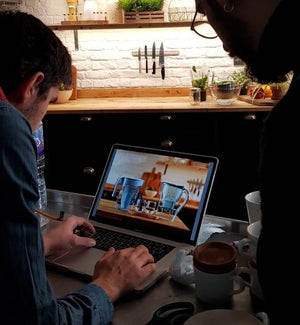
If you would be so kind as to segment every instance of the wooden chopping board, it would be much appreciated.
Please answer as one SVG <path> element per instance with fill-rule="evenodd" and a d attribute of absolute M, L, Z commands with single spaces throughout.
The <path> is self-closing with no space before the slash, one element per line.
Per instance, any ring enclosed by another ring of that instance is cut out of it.
<path fill-rule="evenodd" d="M 143 173 L 141 178 L 144 180 L 144 183 L 141 189 L 141 192 L 144 193 L 144 190 L 148 187 L 150 187 L 156 190 L 157 192 L 156 196 L 154 197 L 158 197 L 160 189 L 161 183 L 161 174 L 160 172 L 156 173 L 156 169 L 154 167 L 151 172 L 145 172 Z"/>
<path fill-rule="evenodd" d="M 273 105 L 277 104 L 278 100 L 272 100 L 271 98 L 253 99 L 249 96 L 247 95 L 243 95 L 238 97 L 238 100 L 246 102 L 254 105 L 263 106 L 275 106 Z"/>
<path fill-rule="evenodd" d="M 71 69 L 72 73 L 72 78 L 73 82 L 72 84 L 73 90 L 72 94 L 70 98 L 70 100 L 76 100 L 77 98 L 77 69 L 73 64 L 72 67 L 72 71 Z"/>

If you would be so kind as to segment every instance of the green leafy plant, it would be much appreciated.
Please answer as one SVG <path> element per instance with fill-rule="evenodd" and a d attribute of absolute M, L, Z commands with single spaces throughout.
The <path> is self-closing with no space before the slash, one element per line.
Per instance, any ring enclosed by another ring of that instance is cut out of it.
<path fill-rule="evenodd" d="M 66 84 L 62 83 L 59 85 L 59 89 L 60 91 L 65 90 L 65 85 Z"/>
<path fill-rule="evenodd" d="M 201 91 L 205 91 L 208 87 L 208 74 L 202 72 L 201 75 L 199 72 L 197 75 L 197 70 L 195 66 L 193 66 L 192 69 L 192 87 L 195 87 L 200 88 Z"/>
<path fill-rule="evenodd" d="M 192 80 L 192 87 L 195 87 L 200 88 L 201 91 L 205 91 L 207 89 L 208 85 L 208 76 L 203 74 L 201 78 L 197 78 Z"/>
<path fill-rule="evenodd" d="M 72 88 L 72 86 L 68 87 L 63 83 L 62 82 L 59 86 L 59 90 L 62 91 L 67 90 L 71 90 Z"/>
<path fill-rule="evenodd" d="M 123 10 L 127 12 L 133 12 L 152 11 L 158 11 L 162 10 L 164 4 L 164 0 L 118 0 L 118 7 Z"/>
<path fill-rule="evenodd" d="M 240 70 L 242 71 L 235 71 L 230 75 L 231 79 L 236 83 L 234 84 L 241 86 L 242 88 L 249 89 L 250 85 L 254 82 L 253 81 L 249 76 L 245 70 Z"/>

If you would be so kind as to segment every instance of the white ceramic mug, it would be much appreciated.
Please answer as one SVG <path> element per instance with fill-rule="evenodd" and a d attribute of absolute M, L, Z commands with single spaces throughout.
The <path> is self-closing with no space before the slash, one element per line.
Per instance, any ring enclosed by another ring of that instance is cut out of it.
<path fill-rule="evenodd" d="M 247 194 L 246 193 L 245 199 L 248 217 L 249 222 L 250 224 L 256 221 L 261 220 L 261 200 L 260 191 L 254 191 Z"/>
<path fill-rule="evenodd" d="M 257 244 L 258 240 L 261 230 L 261 222 L 260 220 L 253 223 L 251 223 L 247 228 L 247 238 L 244 238 L 238 241 L 234 241 L 234 245 L 237 249 L 240 255 L 241 254 L 246 254 L 249 258 L 249 259 L 254 261 L 256 264 L 256 256 Z"/>
<path fill-rule="evenodd" d="M 194 279 L 197 297 L 204 303 L 218 305 L 228 303 L 231 299 L 233 295 L 241 292 L 245 289 L 245 284 L 242 278 L 238 274 L 239 272 L 237 268 L 237 251 L 234 246 L 225 242 L 213 241 L 209 241 L 197 246 L 194 251 L 193 257 Z"/>
<path fill-rule="evenodd" d="M 243 279 L 237 274 L 240 273 L 239 269 L 235 269 L 229 272 L 225 273 L 217 274 L 209 273 L 201 271 L 194 267 L 194 274 L 196 290 L 196 294 L 199 299 L 203 302 L 209 304 L 213 304 L 217 305 L 221 304 L 228 303 L 234 294 L 237 294 L 243 291 L 245 287 L 245 283 Z"/>

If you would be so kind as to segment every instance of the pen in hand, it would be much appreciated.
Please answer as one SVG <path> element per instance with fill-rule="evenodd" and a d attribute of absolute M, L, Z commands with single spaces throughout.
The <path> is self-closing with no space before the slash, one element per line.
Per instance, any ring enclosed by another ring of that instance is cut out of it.
<path fill-rule="evenodd" d="M 60 214 L 58 218 L 57 218 L 46 213 L 37 209 L 35 209 L 35 211 L 36 213 L 41 215 L 49 219 L 59 221 L 63 221 L 64 215 L 64 211 L 60 211 Z"/>

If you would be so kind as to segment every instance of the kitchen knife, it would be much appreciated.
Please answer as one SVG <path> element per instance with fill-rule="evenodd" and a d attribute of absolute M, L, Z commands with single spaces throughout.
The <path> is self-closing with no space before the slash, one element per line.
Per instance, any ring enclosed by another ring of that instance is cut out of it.
<path fill-rule="evenodd" d="M 161 68 L 161 74 L 163 81 L 165 78 L 165 73 L 164 58 L 164 49 L 163 42 L 162 42 L 160 47 L 159 58 L 159 64 Z"/>
<path fill-rule="evenodd" d="M 144 52 L 146 64 L 146 73 L 148 73 L 148 60 L 147 51 L 147 47 L 145 44 L 145 52 L 144 50 L 145 54 Z"/>
<path fill-rule="evenodd" d="M 156 54 L 156 47 L 155 42 L 153 42 L 152 51 L 152 58 L 153 62 L 152 67 L 152 74 L 156 74 L 156 58 L 155 60 Z"/>
<path fill-rule="evenodd" d="M 138 54 L 139 68 L 139 73 L 141 73 L 141 51 L 140 46 L 138 50 Z"/>

